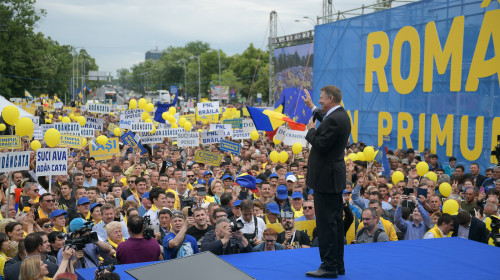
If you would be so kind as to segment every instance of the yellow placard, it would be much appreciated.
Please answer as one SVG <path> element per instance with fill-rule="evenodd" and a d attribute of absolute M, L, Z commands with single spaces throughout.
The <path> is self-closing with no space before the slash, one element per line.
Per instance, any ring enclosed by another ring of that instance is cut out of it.
<path fill-rule="evenodd" d="M 284 231 L 284 230 L 283 226 L 279 223 L 273 223 L 275 224 L 267 223 L 266 224 L 266 228 L 271 228 L 275 230 L 278 234 Z"/>
<path fill-rule="evenodd" d="M 0 149 L 8 148 L 9 149 L 20 149 L 22 141 L 21 142 L 21 137 L 16 135 L 10 135 L 6 136 L 0 136 Z"/>
<path fill-rule="evenodd" d="M 203 163 L 214 166 L 220 166 L 220 163 L 222 159 L 222 154 L 210 152 L 202 150 L 198 150 L 195 155 L 194 161 L 196 162 Z"/>
<path fill-rule="evenodd" d="M 243 116 L 250 117 L 250 115 L 247 108 L 245 106 L 242 110 L 243 112 Z"/>
<path fill-rule="evenodd" d="M 316 228 L 316 220 L 308 220 L 306 221 L 301 221 L 295 222 L 295 228 L 298 230 L 305 231 L 308 235 L 311 241 L 312 241 L 312 236 L 314 228 Z"/>
<path fill-rule="evenodd" d="M 117 126 L 113 123 L 110 123 L 108 126 L 108 131 L 113 132 L 114 132 L 114 129 L 119 127 Z"/>
<path fill-rule="evenodd" d="M 179 117 L 183 117 L 187 120 L 186 121 L 192 122 L 190 123 L 195 124 L 196 122 L 196 115 L 194 114 L 186 114 L 188 115 L 183 115 Z"/>
<path fill-rule="evenodd" d="M 79 136 L 64 134 L 66 135 L 61 135 L 61 139 L 58 145 L 58 146 L 65 147 L 78 148 L 82 148 L 83 146 L 83 137 Z"/>
<path fill-rule="evenodd" d="M 90 156 L 95 158 L 97 160 L 103 160 L 112 159 L 114 155 L 115 156 L 119 156 L 120 154 L 119 143 L 119 138 L 109 138 L 107 143 L 105 145 L 101 145 L 96 142 L 89 145 L 90 152 Z"/>

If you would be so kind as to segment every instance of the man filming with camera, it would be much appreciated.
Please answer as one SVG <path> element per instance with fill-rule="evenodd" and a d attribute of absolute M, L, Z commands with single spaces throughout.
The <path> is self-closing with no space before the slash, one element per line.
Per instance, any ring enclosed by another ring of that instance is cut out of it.
<path fill-rule="evenodd" d="M 76 262 L 75 269 L 86 268 L 92 268 L 99 267 L 100 262 L 99 257 L 103 258 L 105 263 L 110 261 L 111 259 L 110 253 L 112 249 L 110 245 L 102 241 L 99 241 L 96 232 L 91 232 L 92 228 L 92 222 L 87 222 L 81 218 L 76 218 L 71 221 L 70 226 L 71 234 L 66 240 L 65 245 L 74 246 L 76 251 L 75 257 L 78 261 Z M 63 257 L 61 249 L 58 254 L 58 263 L 61 263 Z"/>
<path fill-rule="evenodd" d="M 137 215 L 128 217 L 127 226 L 130 236 L 130 238 L 118 245 L 116 255 L 118 263 L 124 264 L 162 260 L 161 251 L 159 244 L 153 237 L 154 233 L 152 228 L 145 228 L 145 226 L 143 218 Z M 145 230 L 147 231 L 145 235 Z"/>
<path fill-rule="evenodd" d="M 240 206 L 241 204 L 241 217 L 236 220 L 242 222 L 244 226 L 241 230 L 244 236 L 249 242 L 252 247 L 257 245 L 261 243 L 262 241 L 263 232 L 266 228 L 266 224 L 261 218 L 253 216 L 253 202 L 249 200 L 242 200 Z"/>
<path fill-rule="evenodd" d="M 282 244 L 285 249 L 306 248 L 310 248 L 310 239 L 305 231 L 296 230 L 295 227 L 294 212 L 283 212 L 281 224 L 285 230 L 279 234 L 278 234 L 276 242 Z"/>
<path fill-rule="evenodd" d="M 215 228 L 215 235 L 205 235 L 202 242 L 201 251 L 209 251 L 217 255 L 224 255 L 242 253 L 252 252 L 252 247 L 241 231 L 243 224 L 241 221 L 236 221 L 235 223 L 231 223 L 229 219 L 225 218 L 216 219 L 217 221 Z"/>

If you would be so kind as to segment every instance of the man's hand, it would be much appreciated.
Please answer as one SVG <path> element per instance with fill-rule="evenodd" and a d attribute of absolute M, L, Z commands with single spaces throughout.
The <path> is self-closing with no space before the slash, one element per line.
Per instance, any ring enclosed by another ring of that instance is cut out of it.
<path fill-rule="evenodd" d="M 313 117 L 312 116 L 308 124 L 307 125 L 307 129 L 309 130 L 316 127 L 316 121 L 313 121 Z"/>
<path fill-rule="evenodd" d="M 307 106 L 312 109 L 314 106 L 314 105 L 311 98 L 310 94 L 307 89 L 304 89 L 305 94 L 305 98 L 304 95 L 302 98 L 306 106 Z"/>
<path fill-rule="evenodd" d="M 194 217 L 189 217 L 186 219 L 186 223 L 185 224 L 187 228 L 188 228 L 194 225 L 195 221 L 194 223 Z"/>
<path fill-rule="evenodd" d="M 80 259 L 84 257 L 84 252 L 83 250 L 79 250 L 75 252 L 76 259 Z"/>
<path fill-rule="evenodd" d="M 62 253 L 63 257 L 63 260 L 67 261 L 68 260 L 75 254 L 75 250 L 72 248 L 68 246 L 64 248 Z"/>

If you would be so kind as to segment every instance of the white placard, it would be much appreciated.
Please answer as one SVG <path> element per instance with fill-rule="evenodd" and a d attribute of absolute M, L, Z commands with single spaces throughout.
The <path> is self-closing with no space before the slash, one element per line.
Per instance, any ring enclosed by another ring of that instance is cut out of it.
<path fill-rule="evenodd" d="M 39 127 L 40 123 L 39 124 L 40 120 L 40 117 L 36 116 L 29 116 L 30 119 L 32 119 L 34 126 L 35 129 Z"/>
<path fill-rule="evenodd" d="M 14 152 L 0 153 L 0 172 L 19 171 L 26 170 L 30 169 L 29 163 L 30 165 L 30 151 L 24 151 L 22 152 Z"/>
<path fill-rule="evenodd" d="M 87 111 L 91 113 L 110 114 L 111 110 L 111 106 L 110 105 L 100 104 L 86 104 L 87 110 Z"/>
<path fill-rule="evenodd" d="M 103 119 L 88 117 L 86 117 L 86 122 L 83 128 L 93 128 L 91 129 L 102 131 L 103 129 L 104 120 Z"/>
<path fill-rule="evenodd" d="M 168 123 L 158 123 L 158 129 L 170 129 L 171 127 L 172 126 Z"/>
<path fill-rule="evenodd" d="M 54 108 L 55 109 L 59 109 L 63 108 L 63 105 L 65 105 L 61 102 L 57 102 L 53 104 Z"/>
<path fill-rule="evenodd" d="M 144 144 L 153 144 L 162 143 L 164 139 L 164 137 L 162 136 L 157 136 L 159 135 L 154 136 L 150 134 L 151 135 L 146 135 L 144 133 L 140 140 L 141 143 Z"/>
<path fill-rule="evenodd" d="M 305 138 L 305 135 L 306 137 L 308 131 L 307 130 L 303 131 L 292 130 L 288 130 L 285 135 L 283 142 L 286 145 L 292 145 L 296 143 L 300 143 L 304 148 L 306 146 L 307 142 Z"/>
<path fill-rule="evenodd" d="M 81 125 L 80 127 L 79 123 L 55 123 L 55 129 L 56 129 L 62 134 L 69 134 L 73 135 L 80 136 L 81 132 L 80 133 Z"/>
<path fill-rule="evenodd" d="M 177 146 L 180 147 L 195 147 L 199 146 L 200 141 L 199 140 L 199 133 L 197 132 L 181 132 L 183 133 L 178 133 L 177 138 Z"/>
<path fill-rule="evenodd" d="M 82 128 L 80 132 L 82 137 L 91 138 L 95 137 L 95 130 L 92 128 Z"/>
<path fill-rule="evenodd" d="M 39 148 L 36 152 L 36 176 L 59 175 L 67 175 L 67 165 L 68 153 L 67 148 Z"/>
<path fill-rule="evenodd" d="M 136 132 L 149 132 L 153 130 L 153 123 L 132 123 L 131 126 L 131 131 Z"/>
<path fill-rule="evenodd" d="M 220 114 L 219 102 L 217 101 L 218 102 L 213 102 L 197 103 L 198 114 L 199 116 L 208 115 L 216 115 Z"/>
<path fill-rule="evenodd" d="M 210 124 L 210 130 L 223 130 L 224 132 L 224 136 L 227 137 L 231 137 L 232 135 L 232 125 L 230 124 Z"/>
<path fill-rule="evenodd" d="M 223 139 L 224 135 L 224 131 L 222 130 L 216 130 L 208 131 L 206 130 L 201 132 L 201 142 L 203 145 L 207 145 L 211 144 L 220 143 L 220 140 Z"/>
<path fill-rule="evenodd" d="M 250 139 L 250 132 L 246 132 L 242 129 L 234 129 L 232 138 L 233 140 L 237 140 Z"/>
<path fill-rule="evenodd" d="M 55 124 L 44 124 L 40 125 L 40 126 L 42 130 L 42 132 L 44 135 L 46 131 L 51 128 L 55 128 Z"/>
<path fill-rule="evenodd" d="M 127 129 L 131 129 L 131 127 L 132 123 L 136 123 L 140 122 L 142 113 L 145 111 L 141 109 L 133 109 L 131 110 L 127 110 L 120 113 L 120 120 L 119 127 L 122 128 Z"/>
<path fill-rule="evenodd" d="M 38 140 L 44 139 L 43 138 L 44 134 L 42 128 L 37 128 L 35 129 L 34 130 L 33 135 L 33 139 Z"/>
<path fill-rule="evenodd" d="M 242 128 L 245 132 L 250 133 L 254 130 L 256 130 L 255 125 L 253 121 L 254 120 L 248 119 L 244 119 L 242 122 Z"/>
<path fill-rule="evenodd" d="M 285 128 L 281 126 L 281 127 L 278 128 L 277 132 L 274 137 L 273 139 L 276 139 L 280 141 L 284 141 L 283 140 L 286 134 L 289 129 Z"/>

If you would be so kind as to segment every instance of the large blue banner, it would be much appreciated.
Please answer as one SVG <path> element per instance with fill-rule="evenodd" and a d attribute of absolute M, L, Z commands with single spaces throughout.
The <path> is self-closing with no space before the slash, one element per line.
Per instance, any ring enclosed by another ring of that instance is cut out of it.
<path fill-rule="evenodd" d="M 500 67 L 500 4 L 496 1 L 451 0 L 435 1 L 425 0 L 403 6 L 316 27 L 314 46 L 314 100 L 317 105 L 321 87 L 332 84 L 339 86 L 343 93 L 343 105 L 349 112 L 353 126 L 351 142 L 363 141 L 370 145 L 379 146 L 383 143 L 391 149 L 403 149 L 412 148 L 421 152 L 426 148 L 437 154 L 442 164 L 447 164 L 450 156 L 456 157 L 459 164 L 465 165 L 467 172 L 470 162 L 480 163 L 481 171 L 497 163 L 496 158 L 489 155 L 497 143 L 497 137 L 500 133 L 500 87 L 499 83 Z"/>

